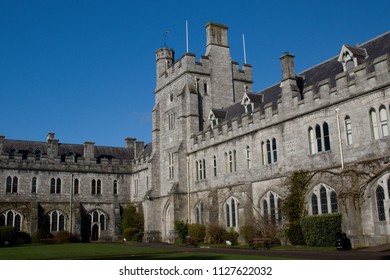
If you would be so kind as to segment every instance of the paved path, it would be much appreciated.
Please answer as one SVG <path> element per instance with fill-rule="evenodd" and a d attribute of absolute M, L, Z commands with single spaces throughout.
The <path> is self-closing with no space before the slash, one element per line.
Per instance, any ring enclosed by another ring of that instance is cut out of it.
<path fill-rule="evenodd" d="M 256 255 L 285 258 L 288 259 L 293 258 L 297 259 L 320 260 L 390 260 L 390 244 L 370 248 L 345 251 L 312 251 L 284 250 L 272 249 L 268 250 L 264 249 L 254 249 L 224 248 L 211 248 L 203 247 L 199 248 L 182 246 L 162 243 L 143 243 L 136 245 L 130 245 L 133 246 L 158 247 L 159 248 L 173 249 L 185 252 L 198 252 L 221 253 L 231 254 L 252 255 Z"/>

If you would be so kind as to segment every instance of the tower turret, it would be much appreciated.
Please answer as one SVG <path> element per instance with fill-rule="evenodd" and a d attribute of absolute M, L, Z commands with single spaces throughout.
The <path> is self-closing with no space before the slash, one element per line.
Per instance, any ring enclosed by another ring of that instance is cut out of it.
<path fill-rule="evenodd" d="M 173 49 L 165 47 L 157 49 L 156 54 L 156 63 L 157 79 L 167 71 L 167 69 L 171 67 L 174 61 L 174 53 Z"/>

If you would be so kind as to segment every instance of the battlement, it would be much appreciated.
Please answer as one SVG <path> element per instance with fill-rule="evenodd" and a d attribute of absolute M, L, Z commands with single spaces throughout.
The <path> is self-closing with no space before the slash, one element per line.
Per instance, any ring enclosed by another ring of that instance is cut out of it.
<path fill-rule="evenodd" d="M 144 149 L 144 143 L 133 138 L 126 138 L 126 147 L 122 148 L 118 147 L 95 146 L 95 142 L 86 142 L 82 145 L 78 144 L 63 144 L 54 138 L 54 133 L 50 133 L 47 138 L 47 142 L 39 142 L 7 139 L 3 136 L 0 137 L 0 165 L 5 166 L 8 168 L 37 170 L 51 170 L 62 171 L 77 170 L 81 172 L 110 172 L 129 173 L 135 158 L 143 153 Z"/>
<path fill-rule="evenodd" d="M 280 90 L 277 98 L 274 97 L 274 101 L 262 104 L 251 113 L 244 113 L 221 122 L 217 127 L 211 128 L 201 133 L 192 136 L 194 148 L 203 148 L 220 142 L 224 142 L 235 137 L 241 136 L 254 131 L 267 128 L 287 120 L 307 114 L 323 108 L 339 106 L 349 99 L 369 94 L 389 85 L 390 75 L 390 54 L 385 54 L 371 61 L 369 61 L 354 68 L 352 73 L 343 72 L 304 88 L 301 94 L 296 84 L 296 80 L 286 75 L 286 79 L 280 83 Z"/>
<path fill-rule="evenodd" d="M 198 61 L 195 54 L 190 53 L 186 53 L 179 59 L 173 62 L 171 66 L 159 76 L 157 78 L 156 92 L 166 85 L 169 84 L 181 76 L 185 73 L 190 73 L 195 75 L 204 76 L 211 76 L 210 56 L 200 56 L 200 59 Z M 248 64 L 243 64 L 240 69 L 239 63 L 233 61 L 231 67 L 234 80 L 245 81 L 251 81 L 252 77 L 252 65 Z"/>

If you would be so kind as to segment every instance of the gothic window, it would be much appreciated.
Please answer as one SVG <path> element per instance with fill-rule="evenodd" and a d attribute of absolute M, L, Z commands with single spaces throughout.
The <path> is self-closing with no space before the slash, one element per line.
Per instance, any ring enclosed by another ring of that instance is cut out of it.
<path fill-rule="evenodd" d="M 385 106 L 382 105 L 379 110 L 380 124 L 381 131 L 382 137 L 386 137 L 389 136 L 388 126 L 388 122 L 387 113 Z"/>
<path fill-rule="evenodd" d="M 168 112 L 168 130 L 174 130 L 175 128 L 175 114 L 174 112 L 170 112 L 169 114 Z"/>
<path fill-rule="evenodd" d="M 323 127 L 324 141 L 324 145 L 325 151 L 330 151 L 330 140 L 329 131 L 329 127 L 327 123 L 328 122 L 324 122 Z"/>
<path fill-rule="evenodd" d="M 66 219 L 64 213 L 58 210 L 53 210 L 45 215 L 45 226 L 47 231 L 50 232 L 64 231 L 66 227 L 65 226 L 65 221 Z"/>
<path fill-rule="evenodd" d="M 261 145 L 261 150 L 262 164 L 265 165 L 267 164 L 266 158 L 267 160 L 266 150 L 266 146 L 265 142 L 262 142 Z"/>
<path fill-rule="evenodd" d="M 315 144 L 315 140 L 314 131 L 312 127 L 309 127 L 308 133 L 309 137 L 309 150 L 310 154 L 314 154 L 316 153 Z"/>
<path fill-rule="evenodd" d="M 374 140 L 379 139 L 379 133 L 378 122 L 376 110 L 372 108 L 370 111 L 370 115 L 371 133 L 372 137 Z"/>
<path fill-rule="evenodd" d="M 91 194 L 94 195 L 96 194 L 96 181 L 94 178 L 91 183 Z"/>
<path fill-rule="evenodd" d="M 349 145 L 353 144 L 352 137 L 352 131 L 351 120 L 349 116 L 346 116 L 344 122 L 345 120 L 345 127 L 346 135 L 347 145 Z"/>
<path fill-rule="evenodd" d="M 227 159 L 228 160 L 227 167 L 228 172 L 231 173 L 236 172 L 236 150 L 232 150 L 228 152 Z"/>
<path fill-rule="evenodd" d="M 320 184 L 315 186 L 309 195 L 309 211 L 311 215 L 318 215 L 330 213 L 338 213 L 338 204 L 337 195 L 334 189 L 324 184 Z"/>
<path fill-rule="evenodd" d="M 98 225 L 101 231 L 102 230 L 107 230 L 107 217 L 105 213 L 99 210 L 94 210 L 93 212 L 89 213 L 90 220 L 91 222 L 91 226 L 96 225 Z"/>
<path fill-rule="evenodd" d="M 250 146 L 247 146 L 246 149 L 246 155 L 247 169 L 251 169 L 252 165 L 251 160 L 251 153 Z"/>
<path fill-rule="evenodd" d="M 329 126 L 327 122 L 324 122 L 322 126 L 322 127 L 318 124 L 315 126 L 314 131 L 312 127 L 309 127 L 308 131 L 309 141 L 309 150 L 310 154 L 321 153 L 319 152 L 325 151 L 329 151 L 331 150 L 330 141 Z"/>
<path fill-rule="evenodd" d="M 379 221 L 384 221 L 386 220 L 384 202 L 385 198 L 385 194 L 384 190 L 382 186 L 378 186 L 376 189 L 376 195 L 377 207 L 378 217 Z"/>
<path fill-rule="evenodd" d="M 60 178 L 54 179 L 56 178 L 52 178 L 50 182 L 50 193 L 53 194 L 60 194 L 61 192 L 61 180 Z"/>
<path fill-rule="evenodd" d="M 217 175 L 217 160 L 216 156 L 213 156 L 213 167 L 214 177 L 218 176 Z"/>
<path fill-rule="evenodd" d="M 37 178 L 35 177 L 33 177 L 31 183 L 31 193 L 37 193 Z"/>
<path fill-rule="evenodd" d="M 270 139 L 272 140 L 267 139 L 266 142 L 262 142 L 261 145 L 262 161 L 263 165 L 269 164 L 276 163 L 278 158 L 277 153 L 277 143 L 275 138 Z"/>
<path fill-rule="evenodd" d="M 280 223 L 282 218 L 281 204 L 281 200 L 278 194 L 277 194 L 273 192 L 269 191 L 263 197 L 260 201 L 261 211 L 261 213 L 266 222 L 275 223 Z"/>
<path fill-rule="evenodd" d="M 118 184 L 117 180 L 114 180 L 113 183 L 113 194 L 116 195 L 118 194 Z"/>
<path fill-rule="evenodd" d="M 168 171 L 169 171 L 168 173 L 169 179 L 173 179 L 174 177 L 174 155 L 171 151 L 169 154 L 168 152 Z"/>
<path fill-rule="evenodd" d="M 197 180 L 201 180 L 206 179 L 206 172 L 205 159 L 200 160 L 196 161 L 196 176 Z"/>
<path fill-rule="evenodd" d="M 195 212 L 196 218 L 195 216 L 196 220 L 196 223 L 199 224 L 204 224 L 204 207 L 203 202 L 201 202 L 197 204 L 195 209 L 196 213 Z"/>
<path fill-rule="evenodd" d="M 273 162 L 277 162 L 277 147 L 276 140 L 274 137 L 272 140 L 272 150 L 273 158 Z"/>
<path fill-rule="evenodd" d="M 79 179 L 75 178 L 77 179 L 74 179 L 74 184 L 73 189 L 74 187 L 73 192 L 75 194 L 79 194 Z"/>
<path fill-rule="evenodd" d="M 8 176 L 6 180 L 6 193 L 17 193 L 18 191 L 18 177 L 14 176 L 15 177 Z"/>
<path fill-rule="evenodd" d="M 317 152 L 322 152 L 322 142 L 321 138 L 322 140 L 321 133 L 321 127 L 318 125 L 316 125 L 315 129 L 315 133 L 317 148 Z"/>
<path fill-rule="evenodd" d="M 204 82 L 204 94 L 207 94 L 208 92 L 208 86 L 207 82 Z"/>
<path fill-rule="evenodd" d="M 97 181 L 96 192 L 96 194 L 101 194 L 102 192 L 101 180 L 99 178 Z"/>
<path fill-rule="evenodd" d="M 238 227 L 238 201 L 234 198 L 232 197 L 228 199 L 225 204 L 225 213 L 226 225 L 228 228 L 233 227 Z"/>
<path fill-rule="evenodd" d="M 138 195 L 139 185 L 139 180 L 140 179 L 136 178 L 134 180 L 134 194 L 137 195 Z"/>
<path fill-rule="evenodd" d="M 22 221 L 22 215 L 18 212 L 14 210 L 8 210 L 0 214 L 0 227 L 3 226 L 9 226 L 14 227 L 16 231 L 21 231 Z"/>

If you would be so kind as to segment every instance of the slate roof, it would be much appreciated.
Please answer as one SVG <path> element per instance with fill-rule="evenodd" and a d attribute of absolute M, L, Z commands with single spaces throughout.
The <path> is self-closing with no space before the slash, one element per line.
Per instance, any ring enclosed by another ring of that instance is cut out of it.
<path fill-rule="evenodd" d="M 338 55 L 296 75 L 304 80 L 303 89 L 330 78 L 331 86 L 335 86 L 335 79 L 336 75 L 343 72 L 343 68 L 341 63 L 337 61 Z M 390 54 L 390 32 L 387 32 L 365 43 L 353 47 L 345 45 L 349 48 L 353 49 L 359 55 L 365 56 L 367 54 L 362 50 L 365 49 L 368 55 L 365 62 L 368 66 L 368 69 L 372 71 L 372 64 L 373 60 L 385 54 Z M 271 103 L 275 106 L 276 102 L 280 96 L 281 93 L 280 82 L 255 94 L 256 95 L 262 95 L 263 101 L 260 105 L 263 109 L 265 105 Z M 244 113 L 245 111 L 240 101 L 227 108 L 223 109 L 227 111 L 226 119 L 236 117 Z"/>

